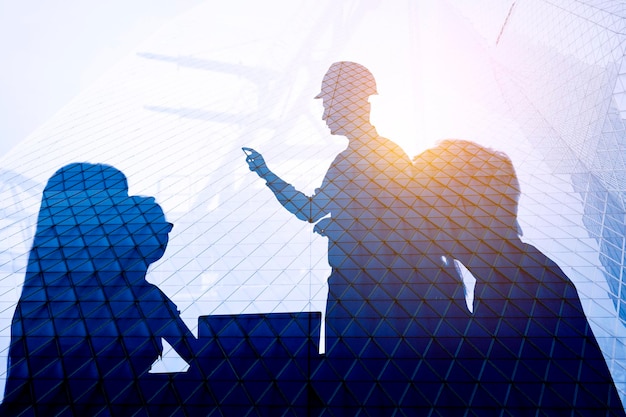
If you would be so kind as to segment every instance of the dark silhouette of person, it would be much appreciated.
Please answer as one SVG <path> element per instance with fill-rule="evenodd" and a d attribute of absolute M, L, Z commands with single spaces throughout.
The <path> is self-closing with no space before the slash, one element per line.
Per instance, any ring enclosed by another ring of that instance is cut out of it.
<path fill-rule="evenodd" d="M 461 394 L 470 411 L 479 415 L 547 415 L 624 416 L 624 410 L 602 353 L 584 313 L 576 288 L 559 266 L 536 248 L 520 240 L 521 230 L 517 221 L 517 211 L 520 188 L 511 160 L 504 154 L 469 141 L 446 140 L 416 157 L 415 162 L 424 168 L 418 174 L 418 182 L 424 187 L 439 190 L 437 209 L 442 216 L 439 242 L 450 254 L 468 268 L 476 278 L 473 318 L 458 354 L 461 360 L 452 372 L 471 374 L 474 381 L 471 385 L 453 384 L 452 388 Z"/>
<path fill-rule="evenodd" d="M 148 266 L 163 255 L 172 225 L 166 222 L 162 211 L 152 198 L 129 197 L 126 177 L 118 170 L 108 165 L 77 163 L 60 168 L 49 180 L 44 190 L 36 231 L 21 295 L 12 320 L 7 382 L 1 415 L 47 416 L 52 415 L 132 415 L 140 411 L 147 415 L 150 404 L 162 401 L 166 396 L 167 381 L 160 375 L 149 374 L 151 365 L 162 352 L 161 338 L 167 340 L 185 360 L 193 360 L 193 336 L 181 320 L 175 305 L 155 286 L 144 280 Z"/>
<path fill-rule="evenodd" d="M 447 333 L 448 340 L 458 343 L 450 334 L 460 335 L 441 318 L 444 314 L 467 318 L 462 283 L 437 259 L 429 254 L 430 236 L 418 230 L 425 220 L 420 213 L 412 177 L 412 163 L 404 151 L 395 143 L 378 135 L 370 120 L 370 96 L 376 93 L 376 84 L 371 72 L 361 65 L 351 62 L 335 62 L 324 77 L 318 98 L 323 100 L 323 118 L 333 135 L 348 137 L 348 147 L 332 161 L 321 185 L 312 196 L 305 195 L 269 170 L 261 154 L 245 147 L 249 168 L 263 178 L 280 203 L 300 220 L 316 223 L 315 231 L 329 238 L 328 259 L 332 271 L 328 281 L 329 290 L 326 308 L 326 360 L 315 375 L 322 402 L 339 414 L 380 415 L 387 407 L 429 406 L 432 399 L 417 392 L 415 381 L 421 357 L 429 352 L 431 359 L 441 353 L 441 360 L 427 377 L 426 366 L 421 375 L 440 386 L 450 364 L 450 348 L 433 341 L 439 334 Z"/>
<path fill-rule="evenodd" d="M 405 152 L 392 141 L 379 136 L 369 120 L 370 107 L 369 96 L 376 93 L 376 85 L 372 74 L 362 65 L 351 62 L 337 62 L 331 65 L 322 82 L 322 90 L 316 98 L 322 99 L 324 108 L 323 117 L 332 134 L 346 136 L 349 141 L 348 147 L 336 157 L 330 166 L 321 185 L 312 196 L 306 196 L 269 170 L 261 154 L 253 150 L 248 150 L 247 161 L 251 170 L 267 181 L 267 185 L 282 205 L 300 219 L 316 224 L 315 231 L 329 238 L 328 259 L 333 271 L 328 281 L 329 292 L 326 310 L 326 351 L 330 353 L 337 339 L 343 337 L 366 337 L 374 333 L 373 320 L 355 321 L 358 316 L 380 316 L 385 312 L 370 310 L 374 307 L 365 301 L 384 280 L 382 271 L 379 277 L 374 277 L 373 270 L 387 271 L 400 251 L 397 247 L 407 239 L 402 234 L 401 216 L 391 211 L 399 206 L 401 193 L 408 189 L 411 175 L 411 162 Z"/>

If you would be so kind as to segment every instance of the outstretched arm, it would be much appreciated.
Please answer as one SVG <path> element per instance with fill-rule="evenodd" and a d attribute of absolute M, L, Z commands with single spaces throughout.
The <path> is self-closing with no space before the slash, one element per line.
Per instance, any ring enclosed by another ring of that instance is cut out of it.
<path fill-rule="evenodd" d="M 251 171 L 255 172 L 262 178 L 266 180 L 266 184 L 274 194 L 277 199 L 287 210 L 296 215 L 297 218 L 312 223 L 323 217 L 326 213 L 323 207 L 316 203 L 312 197 L 307 196 L 269 170 L 261 154 L 250 148 L 242 148 L 247 156 L 246 160 Z"/>
<path fill-rule="evenodd" d="M 179 316 L 170 321 L 166 334 L 164 334 L 164 338 L 174 349 L 188 364 L 192 364 L 199 352 L 199 342 Z"/>
<path fill-rule="evenodd" d="M 145 282 L 134 286 L 133 290 L 139 300 L 139 305 L 152 337 L 165 339 L 184 360 L 189 364 L 194 361 L 198 353 L 198 342 L 196 338 L 181 318 L 180 313 L 176 305 L 155 285 Z"/>

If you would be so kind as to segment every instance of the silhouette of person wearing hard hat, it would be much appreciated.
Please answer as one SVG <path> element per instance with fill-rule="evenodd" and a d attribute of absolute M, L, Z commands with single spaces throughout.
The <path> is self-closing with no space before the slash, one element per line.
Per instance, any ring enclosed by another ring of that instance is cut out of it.
<path fill-rule="evenodd" d="M 328 258 L 332 271 L 329 281 L 329 292 L 326 311 L 326 350 L 331 355 L 335 341 L 341 337 L 362 338 L 374 334 L 375 318 L 383 313 L 372 310 L 372 303 L 365 302 L 382 283 L 383 277 L 399 252 L 392 244 L 402 240 L 402 225 L 397 224 L 399 215 L 393 212 L 401 203 L 401 193 L 407 189 L 411 176 L 411 161 L 404 151 L 395 143 L 378 135 L 375 128 L 370 122 L 370 96 L 377 93 L 374 77 L 364 66 L 353 62 L 335 62 L 330 68 L 323 79 L 321 92 L 315 97 L 323 102 L 324 112 L 322 117 L 333 135 L 342 135 L 349 139 L 348 147 L 336 157 L 330 166 L 321 185 L 312 196 L 305 195 L 270 171 L 260 153 L 248 148 L 247 161 L 251 170 L 264 179 L 281 204 L 300 219 L 316 224 L 315 231 L 329 238 Z M 358 315 L 371 317 L 369 322 L 355 319 Z M 378 305 L 378 309 L 386 311 L 388 307 Z M 371 273 L 378 268 L 381 274 Z M 387 295 L 382 303 L 392 298 Z"/>
<path fill-rule="evenodd" d="M 402 148 L 390 140 L 380 136 L 370 121 L 370 96 L 377 93 L 374 77 L 364 66 L 353 62 L 337 62 L 332 64 L 322 81 L 321 92 L 315 97 L 323 100 L 323 118 L 332 134 L 346 136 L 349 141 L 347 148 L 338 155 L 331 164 L 320 187 L 310 196 L 305 195 L 269 170 L 261 154 L 245 147 L 249 168 L 264 179 L 280 203 L 298 218 L 316 224 L 315 231 L 329 238 L 328 258 L 332 271 L 328 280 L 329 290 L 326 308 L 326 361 L 312 378 L 326 382 L 318 385 L 324 403 L 342 408 L 385 407 L 387 402 L 372 400 L 386 398 L 391 384 L 405 384 L 394 392 L 406 400 L 397 399 L 396 404 L 416 397 L 405 390 L 415 388 L 412 379 L 415 367 L 419 366 L 420 354 L 431 339 L 437 337 L 444 311 L 453 312 L 449 301 L 464 290 L 462 285 L 418 246 L 430 238 L 425 235 L 416 238 L 419 224 L 424 221 L 417 210 L 416 195 L 412 180 L 412 163 Z M 399 373 L 388 373 L 394 369 L 404 369 Z M 466 310 L 463 299 L 458 307 Z"/>

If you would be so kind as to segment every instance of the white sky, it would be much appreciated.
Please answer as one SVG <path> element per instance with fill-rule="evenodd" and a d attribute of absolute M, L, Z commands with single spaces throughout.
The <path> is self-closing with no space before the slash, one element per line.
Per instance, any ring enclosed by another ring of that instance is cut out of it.
<path fill-rule="evenodd" d="M 101 75 L 174 16 L 201 2 L 197 0 L 111 0 L 104 2 L 92 0 L 59 0 L 51 1 L 29 0 L 0 0 L 0 49 L 1 53 L 0 82 L 0 157 L 51 117 L 70 100 Z"/>

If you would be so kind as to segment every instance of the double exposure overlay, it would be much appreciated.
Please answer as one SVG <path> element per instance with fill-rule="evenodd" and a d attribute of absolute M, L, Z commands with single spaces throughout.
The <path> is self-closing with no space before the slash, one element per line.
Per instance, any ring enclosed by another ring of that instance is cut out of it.
<path fill-rule="evenodd" d="M 625 114 L 626 14 L 613 2 L 479 2 L 348 2 L 295 3 L 275 0 L 267 4 L 201 5 L 178 17 L 3 158 L 1 170 L 0 323 L 0 414 L 11 416 L 89 415 L 196 416 L 325 416 L 440 415 L 497 416 L 626 415 L 625 201 L 626 139 Z"/>

